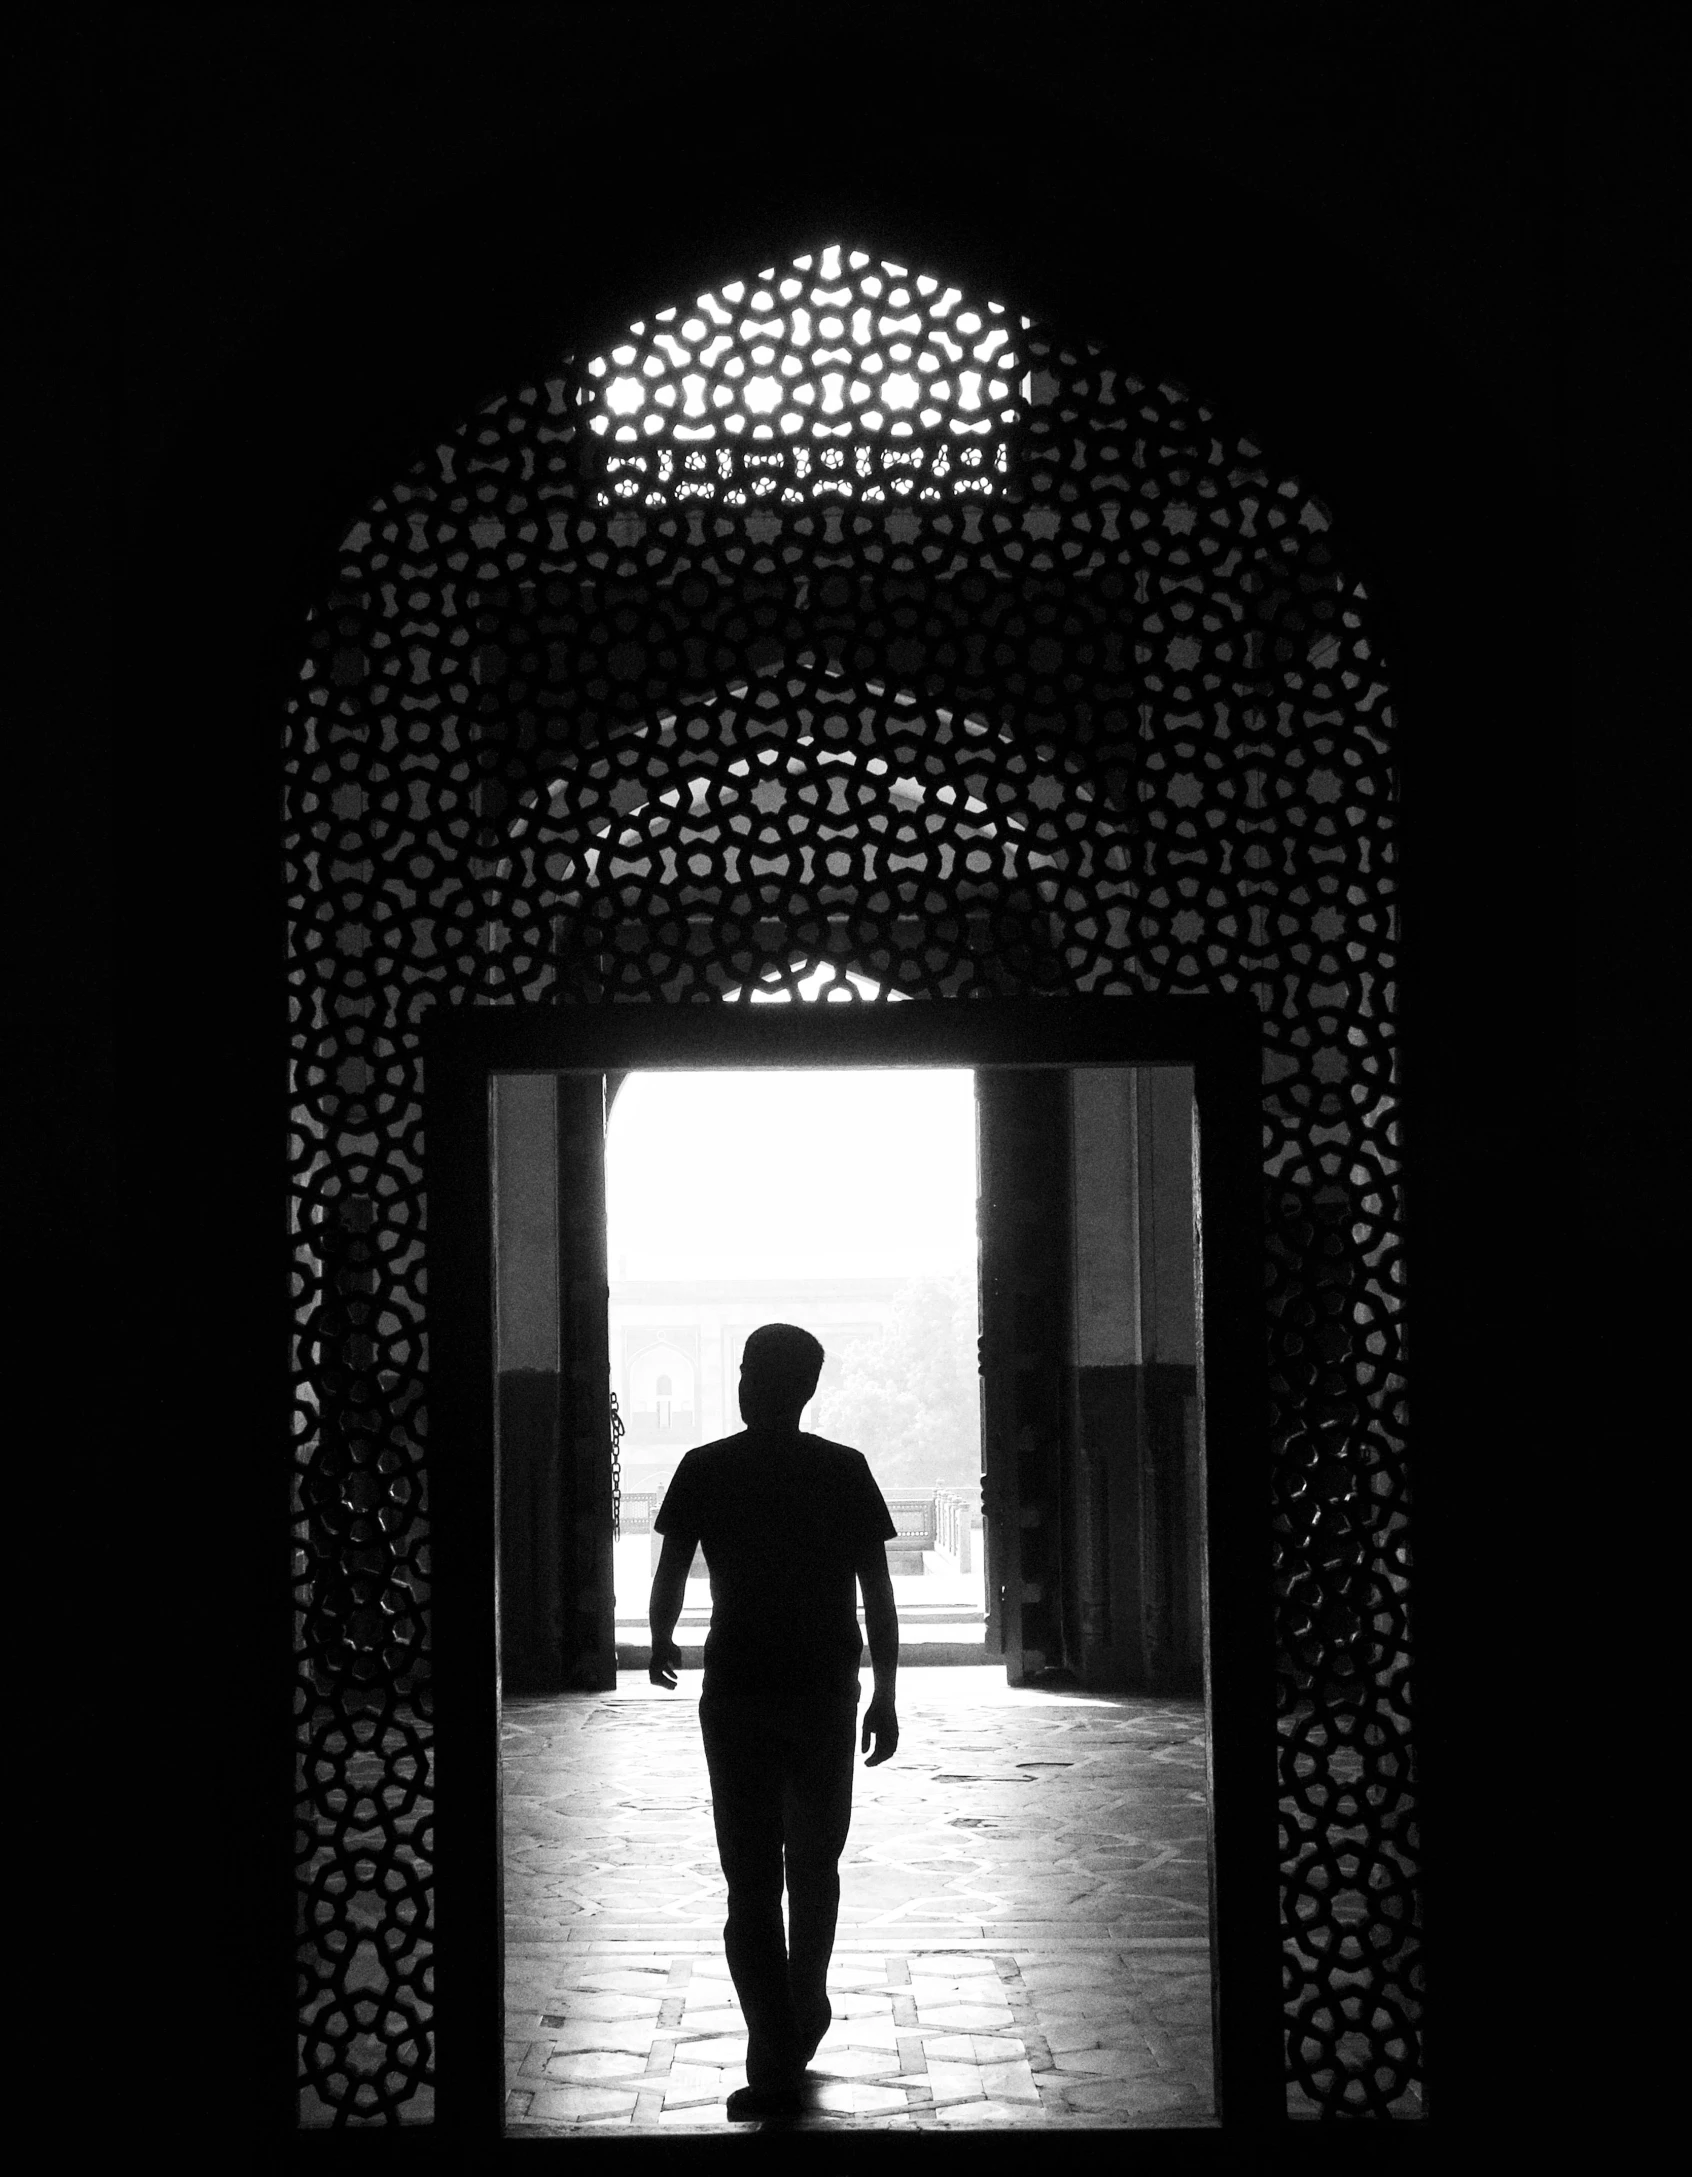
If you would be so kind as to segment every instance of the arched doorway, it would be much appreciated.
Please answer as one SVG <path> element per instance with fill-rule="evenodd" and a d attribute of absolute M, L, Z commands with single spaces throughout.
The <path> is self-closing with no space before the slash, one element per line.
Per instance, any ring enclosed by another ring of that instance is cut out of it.
<path fill-rule="evenodd" d="M 1408 1730 L 1391 720 L 1361 584 L 1332 547 L 1327 510 L 1181 387 L 1145 385 L 1096 348 L 861 252 L 825 251 L 642 321 L 620 349 L 500 398 L 376 501 L 350 532 L 313 624 L 289 730 L 287 835 L 296 1080 L 293 1233 L 303 1732 L 317 1766 L 306 1877 L 319 1936 L 305 2013 L 308 2077 L 326 2109 L 400 2111 L 422 2076 L 420 1862 L 410 1828 L 378 1849 L 358 1834 L 345 1777 L 393 1770 L 415 1810 L 426 1756 L 425 1267 L 418 1025 L 439 1004 L 704 1003 L 834 969 L 837 987 L 944 1001 L 1008 992 L 1249 993 L 1262 1015 L 1270 1343 L 1279 1409 L 1265 1468 L 1275 1491 L 1282 1644 L 1295 1759 L 1397 1771 Z M 1289 1954 L 1320 2047 L 1360 2032 L 1390 2079 L 1406 2062 L 1398 1996 L 1319 1998 L 1319 1952 L 1396 1987 L 1403 1885 L 1397 1786 L 1370 1813 L 1374 1877 L 1295 1844 L 1287 1864 L 1299 1934 Z M 384 1996 L 360 1998 L 348 1976 L 374 1940 L 348 1904 L 403 1863 L 382 1921 Z M 371 2035 L 389 2053 L 373 2071 L 348 2053 Z"/>

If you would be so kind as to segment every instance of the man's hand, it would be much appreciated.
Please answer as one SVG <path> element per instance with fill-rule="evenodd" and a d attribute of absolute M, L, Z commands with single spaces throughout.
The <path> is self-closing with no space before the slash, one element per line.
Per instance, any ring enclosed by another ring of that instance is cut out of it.
<path fill-rule="evenodd" d="M 887 1760 L 896 1752 L 899 1740 L 899 1729 L 893 1698 L 877 1695 L 871 1702 L 865 1713 L 861 1737 L 861 1750 L 867 1755 L 866 1766 L 875 1766 Z M 872 1737 L 875 1743 L 875 1751 L 870 1751 Z"/>
<path fill-rule="evenodd" d="M 865 1766 L 876 1766 L 891 1757 L 897 1749 L 899 1734 L 894 1695 L 899 1649 L 898 1626 L 892 1583 L 882 1540 L 877 1539 L 860 1550 L 856 1567 L 874 1676 L 874 1693 L 864 1718 L 861 1745 L 868 1758 Z M 872 1737 L 876 1748 L 870 1752 Z"/>
<path fill-rule="evenodd" d="M 650 1648 L 649 1677 L 653 1685 L 675 1691 L 682 1653 L 672 1637 L 684 1608 L 686 1579 L 696 1545 L 696 1538 L 680 1532 L 665 1533 L 659 1563 L 654 1573 L 649 1606 Z"/>

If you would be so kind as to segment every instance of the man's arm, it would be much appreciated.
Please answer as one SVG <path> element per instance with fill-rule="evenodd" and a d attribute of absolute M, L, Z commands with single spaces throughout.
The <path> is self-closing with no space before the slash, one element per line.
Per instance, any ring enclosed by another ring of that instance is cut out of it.
<path fill-rule="evenodd" d="M 878 1539 L 861 1550 L 857 1565 L 875 1688 L 863 1722 L 861 1748 L 868 1756 L 866 1766 L 876 1766 L 896 1752 L 899 1738 L 895 1693 L 899 1646 L 898 1622 L 891 1577 L 886 1560 L 884 1543 Z M 872 1736 L 876 1749 L 870 1753 Z"/>
<path fill-rule="evenodd" d="M 672 1638 L 684 1604 L 687 1575 L 697 1546 L 697 1538 L 671 1532 L 664 1536 L 660 1559 L 653 1578 L 649 1604 L 651 1643 L 650 1680 L 671 1690 L 676 1688 L 680 1651 Z"/>

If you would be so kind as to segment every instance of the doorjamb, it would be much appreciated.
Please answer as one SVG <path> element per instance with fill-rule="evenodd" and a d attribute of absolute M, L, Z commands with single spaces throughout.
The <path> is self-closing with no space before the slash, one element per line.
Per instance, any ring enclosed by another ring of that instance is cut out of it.
<path fill-rule="evenodd" d="M 503 2133 L 503 1914 L 499 1769 L 497 1542 L 489 1129 L 493 1074 L 863 1066 L 1049 1067 L 1174 1064 L 1192 1067 L 1198 1144 L 1199 1379 L 1205 1450 L 1205 1661 L 1216 2102 L 1221 2132 L 1236 2142 L 1286 2122 L 1281 2051 L 1279 1883 L 1267 1382 L 1262 1294 L 1260 1021 L 1244 999 L 1063 997 L 893 1004 L 490 1007 L 436 1011 L 423 1026 L 430 1277 L 430 1413 L 437 1736 L 436 2021 L 438 2125 L 462 2149 L 494 2150 Z M 588 2142 L 556 2143 L 574 2157 Z M 1151 2149 L 1159 2132 L 1132 2135 Z"/>

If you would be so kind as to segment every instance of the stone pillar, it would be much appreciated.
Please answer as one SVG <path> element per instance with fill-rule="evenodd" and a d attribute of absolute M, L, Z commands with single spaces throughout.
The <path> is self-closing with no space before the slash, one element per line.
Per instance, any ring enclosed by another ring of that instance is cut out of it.
<path fill-rule="evenodd" d="M 1195 1694 L 1202 1690 L 1202 1452 L 1198 1434 L 1193 1082 L 1189 1068 L 1140 1068 L 1135 1076 L 1142 1365 L 1140 1384 L 1140 1585 L 1147 1688 L 1152 1691 Z"/>
<path fill-rule="evenodd" d="M 1203 1683 L 1196 1406 L 1191 1072 L 1182 1068 L 1083 1068 L 1069 1075 L 1071 1153 L 1068 1216 L 1072 1238 L 1070 1431 L 1065 1468 L 1065 1625 L 1072 1665 L 1084 1683 L 1100 1690 L 1194 1691 Z"/>
<path fill-rule="evenodd" d="M 500 1500 L 500 1620 L 502 1677 L 506 1692 L 525 1693 L 560 1691 L 565 1682 L 565 1500 L 559 1441 L 559 1328 L 556 1105 L 554 1080 L 544 1075 L 498 1076 L 493 1085 L 495 1302 L 498 1375 L 496 1411 Z"/>
<path fill-rule="evenodd" d="M 497 1076 L 493 1088 L 494 1223 L 500 1542 L 501 1670 L 506 1692 L 531 1693 L 615 1686 L 614 1606 L 604 1189 L 604 1090 L 599 1076 Z"/>
<path fill-rule="evenodd" d="M 612 1504 L 605 1157 L 606 1102 L 603 1076 L 563 1074 L 556 1081 L 559 1298 L 559 1438 L 567 1507 L 565 1653 L 567 1683 L 576 1690 L 616 1690 L 614 1550 Z"/>
<path fill-rule="evenodd" d="M 1142 1347 L 1136 1075 L 1129 1068 L 1078 1068 L 1068 1077 L 1071 1112 L 1072 1344 L 1071 1348 L 1073 1439 L 1068 1507 L 1068 1616 L 1075 1667 L 1084 1684 L 1102 1690 L 1142 1687 L 1146 1679 L 1140 1580 L 1140 1379 Z"/>
<path fill-rule="evenodd" d="M 989 1655 L 1002 1655 L 1013 1685 L 1064 1663 L 1062 1516 L 1070 1341 L 1069 1096 L 1067 1076 L 1057 1069 L 993 1069 L 976 1074 L 979 1157 L 982 1329 L 983 1467 Z"/>

